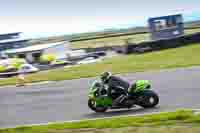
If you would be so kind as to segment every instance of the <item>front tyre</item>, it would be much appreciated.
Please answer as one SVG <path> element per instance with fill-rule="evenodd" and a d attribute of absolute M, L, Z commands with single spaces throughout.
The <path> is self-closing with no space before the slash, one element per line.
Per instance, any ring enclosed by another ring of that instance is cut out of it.
<path fill-rule="evenodd" d="M 92 110 L 96 112 L 105 112 L 107 109 L 107 107 L 102 107 L 104 106 L 98 107 L 94 104 L 96 104 L 96 101 L 92 99 L 89 99 L 88 102 L 88 107 Z"/>
<path fill-rule="evenodd" d="M 147 91 L 145 94 L 144 92 L 143 101 L 141 101 L 140 106 L 142 106 L 144 108 L 152 108 L 156 106 L 159 102 L 159 97 L 155 92 L 151 91 Z"/>

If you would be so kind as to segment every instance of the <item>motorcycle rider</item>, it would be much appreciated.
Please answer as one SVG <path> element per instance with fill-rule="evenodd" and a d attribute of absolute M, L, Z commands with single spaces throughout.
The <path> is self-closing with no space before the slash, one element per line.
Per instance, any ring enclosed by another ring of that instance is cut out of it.
<path fill-rule="evenodd" d="M 129 83 L 120 78 L 116 76 L 113 76 L 111 72 L 103 72 L 100 76 L 101 79 L 104 84 L 108 86 L 107 92 L 108 96 L 112 98 L 113 97 L 112 95 L 112 91 L 118 92 L 119 94 L 120 95 L 115 98 L 113 104 L 114 102 L 114 105 L 122 104 L 123 103 L 126 98 L 127 100 L 128 94 Z"/>

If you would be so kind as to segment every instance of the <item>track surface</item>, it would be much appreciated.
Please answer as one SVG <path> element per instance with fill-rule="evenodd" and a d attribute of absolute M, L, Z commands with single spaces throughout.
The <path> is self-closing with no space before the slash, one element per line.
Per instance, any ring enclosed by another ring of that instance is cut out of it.
<path fill-rule="evenodd" d="M 118 110 L 110 111 L 104 114 L 98 114 L 91 111 L 87 106 L 87 96 L 89 84 L 94 80 L 94 78 L 86 79 L 80 79 L 76 80 L 55 82 L 53 83 L 36 85 L 16 88 L 17 87 L 8 87 L 0 89 L 0 128 L 11 127 L 18 125 L 43 123 L 50 122 L 54 122 L 83 119 L 90 118 L 107 117 L 114 116 L 132 114 L 140 114 L 153 112 L 160 111 L 165 111 L 172 110 L 180 108 L 200 108 L 200 67 L 195 67 L 191 68 L 172 70 L 165 70 L 158 72 L 151 72 L 119 75 L 123 78 L 129 81 L 133 81 L 137 79 L 146 79 L 150 80 L 155 91 L 159 93 L 160 97 L 160 103 L 157 108 L 145 110 L 141 108 L 137 108 L 130 110 Z"/>

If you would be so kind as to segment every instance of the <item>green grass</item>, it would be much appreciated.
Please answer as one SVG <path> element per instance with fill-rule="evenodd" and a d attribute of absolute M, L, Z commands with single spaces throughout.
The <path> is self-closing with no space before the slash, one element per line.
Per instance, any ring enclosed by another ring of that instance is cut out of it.
<path fill-rule="evenodd" d="M 199 66 L 200 64 L 199 57 L 200 59 L 200 44 L 192 45 L 191 45 L 179 48 L 171 49 L 160 51 L 149 53 L 137 55 L 124 55 L 115 57 L 108 59 L 106 59 L 102 62 L 94 64 L 86 64 L 84 65 L 76 66 L 69 68 L 63 68 L 46 71 L 40 72 L 34 74 L 30 74 L 27 76 L 28 81 L 31 82 L 54 80 L 52 81 L 64 80 L 82 78 L 97 76 L 104 71 L 110 71 L 115 74 L 124 73 L 140 72 L 145 71 L 154 70 L 165 69 L 183 67 L 195 66 Z M 16 84 L 16 77 L 12 77 L 14 78 L 9 78 L 5 80 L 0 80 L 0 85 Z"/>
<path fill-rule="evenodd" d="M 198 29 L 189 29 L 185 30 L 185 34 L 188 35 L 186 34 L 191 34 L 195 33 L 200 32 L 200 28 L 196 28 Z"/>
<path fill-rule="evenodd" d="M 150 34 L 148 33 L 144 33 L 146 34 L 141 34 L 131 35 L 115 37 L 105 38 L 90 40 L 76 42 L 72 42 L 71 45 L 71 46 L 73 49 L 86 48 L 93 48 L 107 46 L 117 46 L 124 45 L 126 44 L 126 40 L 128 39 L 130 43 L 139 43 L 145 41 L 150 41 Z M 195 33 L 200 32 L 200 28 L 196 28 L 198 29 L 186 29 L 185 32 L 186 35 Z"/>
<path fill-rule="evenodd" d="M 192 111 L 188 110 L 179 110 L 175 112 L 173 112 L 156 114 L 152 115 L 138 116 L 134 117 L 128 116 L 115 118 L 103 119 L 95 120 L 91 120 L 76 122 L 70 122 L 55 124 L 44 125 L 36 126 L 26 126 L 14 128 L 6 129 L 0 129 L 0 133 L 55 133 L 62 132 L 62 133 L 66 130 L 71 131 L 68 129 L 91 129 L 89 130 L 104 129 L 110 128 L 112 129 L 128 127 L 156 127 L 168 126 L 185 125 L 196 126 L 200 124 L 200 115 L 194 115 Z"/>
<path fill-rule="evenodd" d="M 144 41 L 148 41 L 150 40 L 149 35 L 149 33 L 144 33 L 146 34 L 129 35 L 125 36 L 114 37 L 98 39 L 93 40 L 89 40 L 77 42 L 72 42 L 71 46 L 73 49 L 84 48 L 93 48 L 107 46 L 118 46 L 127 44 L 125 42 L 128 38 L 129 40 L 129 42 L 140 43 L 138 42 Z"/>

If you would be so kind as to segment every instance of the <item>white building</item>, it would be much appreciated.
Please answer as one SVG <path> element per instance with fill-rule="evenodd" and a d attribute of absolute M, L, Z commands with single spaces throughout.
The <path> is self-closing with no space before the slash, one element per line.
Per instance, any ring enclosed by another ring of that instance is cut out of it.
<path fill-rule="evenodd" d="M 7 54 L 10 57 L 14 57 L 16 56 L 21 58 L 25 58 L 28 62 L 32 63 L 37 62 L 42 54 L 52 54 L 56 56 L 56 59 L 66 59 L 67 57 L 66 55 L 67 51 L 71 51 L 70 50 L 69 42 L 63 41 L 65 42 L 50 43 L 46 44 L 34 45 L 22 48 L 8 50 L 3 53 Z"/>

